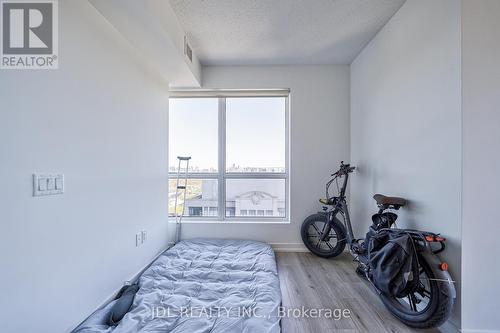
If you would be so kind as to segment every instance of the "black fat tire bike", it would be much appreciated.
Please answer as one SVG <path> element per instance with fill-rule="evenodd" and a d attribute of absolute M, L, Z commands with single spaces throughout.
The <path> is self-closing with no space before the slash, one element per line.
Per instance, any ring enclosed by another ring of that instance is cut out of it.
<path fill-rule="evenodd" d="M 374 284 L 370 272 L 370 264 L 366 248 L 369 235 L 374 233 L 373 228 L 368 231 L 366 239 L 354 239 L 345 193 L 349 176 L 356 168 L 341 162 L 339 170 L 330 176 L 334 177 L 326 184 L 326 197 L 319 200 L 323 207 L 323 211 L 309 216 L 304 220 L 301 229 L 301 237 L 306 247 L 315 255 L 325 258 L 331 258 L 340 255 L 348 244 L 350 253 L 358 264 L 357 272 L 360 276 L 369 281 L 388 310 L 402 322 L 411 327 L 424 329 L 441 326 L 450 316 L 456 294 L 456 290 L 448 270 L 448 265 L 440 260 L 437 254 L 445 249 L 445 239 L 438 234 L 410 229 L 398 229 L 410 234 L 414 243 L 418 258 L 419 272 L 419 284 L 418 288 L 403 298 L 399 298 L 380 292 Z M 402 198 L 385 196 L 377 193 L 374 197 L 379 209 L 378 214 L 382 214 L 387 210 L 397 210 L 406 205 L 406 200 Z M 330 196 L 329 190 L 334 181 L 337 186 L 337 196 Z M 392 222 L 388 227 L 394 227 Z M 339 188 L 339 181 L 343 182 Z M 397 214 L 389 213 L 395 215 L 394 222 Z"/>

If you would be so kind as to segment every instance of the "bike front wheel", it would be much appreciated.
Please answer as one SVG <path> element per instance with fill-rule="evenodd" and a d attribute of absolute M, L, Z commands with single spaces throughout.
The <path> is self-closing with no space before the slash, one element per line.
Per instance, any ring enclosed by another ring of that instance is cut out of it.
<path fill-rule="evenodd" d="M 341 222 L 334 217 L 334 220 L 328 226 L 328 215 L 318 213 L 309 216 L 304 221 L 301 228 L 301 237 L 306 247 L 315 255 L 326 258 L 335 257 L 342 253 L 346 245 L 346 232 L 344 227 Z"/>

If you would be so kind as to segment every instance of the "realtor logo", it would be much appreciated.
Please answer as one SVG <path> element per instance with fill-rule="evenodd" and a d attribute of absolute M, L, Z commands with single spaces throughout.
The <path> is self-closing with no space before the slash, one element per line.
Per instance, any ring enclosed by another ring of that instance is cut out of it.
<path fill-rule="evenodd" d="M 38 0 L 25 1 L 17 0 L 0 0 L 2 26 L 1 41 L 1 63 L 0 68 L 5 69 L 56 69 L 58 66 L 58 43 L 57 0 L 46 0 L 42 1 Z"/>

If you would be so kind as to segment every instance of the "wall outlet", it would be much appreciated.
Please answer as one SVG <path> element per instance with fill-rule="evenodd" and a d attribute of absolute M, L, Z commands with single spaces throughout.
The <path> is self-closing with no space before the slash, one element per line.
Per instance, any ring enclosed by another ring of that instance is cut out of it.
<path fill-rule="evenodd" d="M 142 230 L 141 233 L 141 239 L 142 243 L 145 243 L 147 239 L 147 232 L 146 230 Z"/>
<path fill-rule="evenodd" d="M 142 243 L 142 233 L 140 232 L 136 234 L 135 237 L 136 247 L 140 246 Z"/>

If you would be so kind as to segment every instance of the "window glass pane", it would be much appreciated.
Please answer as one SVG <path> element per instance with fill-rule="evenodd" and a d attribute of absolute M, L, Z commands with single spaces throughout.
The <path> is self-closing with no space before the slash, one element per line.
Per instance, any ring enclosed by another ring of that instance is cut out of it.
<path fill-rule="evenodd" d="M 232 217 L 230 216 L 235 216 L 235 208 L 233 207 L 229 207 L 227 208 L 226 209 L 226 216 Z"/>
<path fill-rule="evenodd" d="M 190 172 L 217 172 L 218 166 L 218 98 L 171 98 L 169 101 L 169 172 L 177 172 L 178 164 L 177 156 L 191 156 L 190 165 Z"/>
<path fill-rule="evenodd" d="M 218 216 L 218 181 L 215 179 L 188 179 L 186 198 L 186 208 L 184 212 L 184 216 Z M 169 216 L 174 216 L 175 199 L 176 191 L 176 178 L 172 179 L 169 179 Z M 184 205 L 183 198 L 183 190 L 179 190 L 178 197 L 178 206 L 177 210 L 178 214 L 181 214 Z M 183 185 L 183 181 L 181 180 L 179 185 Z"/>
<path fill-rule="evenodd" d="M 226 213 L 228 208 L 234 208 L 234 216 L 271 217 L 285 217 L 286 206 L 285 193 L 285 179 L 228 179 L 226 182 Z"/>
<path fill-rule="evenodd" d="M 285 172 L 285 97 L 274 97 L 270 98 L 226 98 L 226 166 L 227 172 Z"/>

